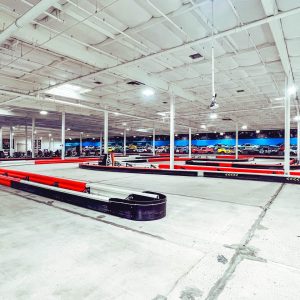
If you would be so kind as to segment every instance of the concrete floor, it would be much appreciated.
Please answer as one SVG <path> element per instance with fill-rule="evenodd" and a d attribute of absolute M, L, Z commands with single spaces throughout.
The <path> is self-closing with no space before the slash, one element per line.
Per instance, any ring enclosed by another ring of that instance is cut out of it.
<path fill-rule="evenodd" d="M 177 177 L 153 175 L 105 173 L 79 169 L 75 164 L 13 166 L 17 169 L 98 183 L 141 190 L 151 190 L 164 193 L 168 195 L 167 216 L 162 220 L 147 222 L 134 222 L 84 209 L 4 187 L 0 188 L 0 299 L 102 299 L 158 300 L 173 299 L 193 300 L 204 299 L 260 299 L 264 300 L 299 299 L 300 291 L 300 186 L 261 182 L 202 178 Z"/>

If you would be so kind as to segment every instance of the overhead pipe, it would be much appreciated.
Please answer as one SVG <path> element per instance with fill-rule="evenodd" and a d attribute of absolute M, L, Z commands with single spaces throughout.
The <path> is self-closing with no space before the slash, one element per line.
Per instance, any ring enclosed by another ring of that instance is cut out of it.
<path fill-rule="evenodd" d="M 18 30 L 34 20 L 36 18 L 43 13 L 50 7 L 54 5 L 54 4 L 58 2 L 58 0 L 41 0 L 39 3 L 34 6 L 20 17 L 19 18 L 15 20 L 15 22 L 10 25 L 0 33 L 0 44 L 4 43 L 7 39 L 11 37 Z"/>

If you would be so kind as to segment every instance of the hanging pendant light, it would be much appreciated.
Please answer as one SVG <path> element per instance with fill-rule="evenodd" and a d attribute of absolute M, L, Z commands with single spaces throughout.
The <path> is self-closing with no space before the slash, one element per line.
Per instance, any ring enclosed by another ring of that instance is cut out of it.
<path fill-rule="evenodd" d="M 211 33 L 212 39 L 211 49 L 212 65 L 212 96 L 211 103 L 209 107 L 210 109 L 214 110 L 218 108 L 219 106 L 219 105 L 216 100 L 217 95 L 215 91 L 215 65 L 214 46 L 214 0 L 212 0 L 212 35 Z"/>

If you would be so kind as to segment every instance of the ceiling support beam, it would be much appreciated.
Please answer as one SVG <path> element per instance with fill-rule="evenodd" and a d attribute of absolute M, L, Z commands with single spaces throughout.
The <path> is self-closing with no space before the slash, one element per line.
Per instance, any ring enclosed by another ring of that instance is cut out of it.
<path fill-rule="evenodd" d="M 16 33 L 19 29 L 33 21 L 36 18 L 43 13 L 50 7 L 55 4 L 59 0 L 41 0 L 39 3 L 34 6 L 20 17 L 17 19 L 10 25 L 0 33 L 0 44 L 2 44 L 6 40 Z"/>

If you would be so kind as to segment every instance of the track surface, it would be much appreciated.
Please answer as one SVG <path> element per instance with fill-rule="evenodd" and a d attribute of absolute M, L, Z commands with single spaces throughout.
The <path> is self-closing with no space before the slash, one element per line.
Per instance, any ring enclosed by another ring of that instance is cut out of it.
<path fill-rule="evenodd" d="M 142 190 L 148 189 L 168 194 L 167 218 L 158 221 L 138 223 L 94 212 L 21 192 L 14 193 L 5 187 L 0 190 L 0 233 L 5 242 L 0 248 L 0 295 L 5 299 L 167 299 L 299 299 L 300 289 L 300 255 L 299 248 L 300 186 L 261 182 L 165 176 L 159 175 L 124 174 L 97 172 L 79 169 L 76 164 L 60 165 L 17 166 L 11 168 L 43 174 Z"/>

